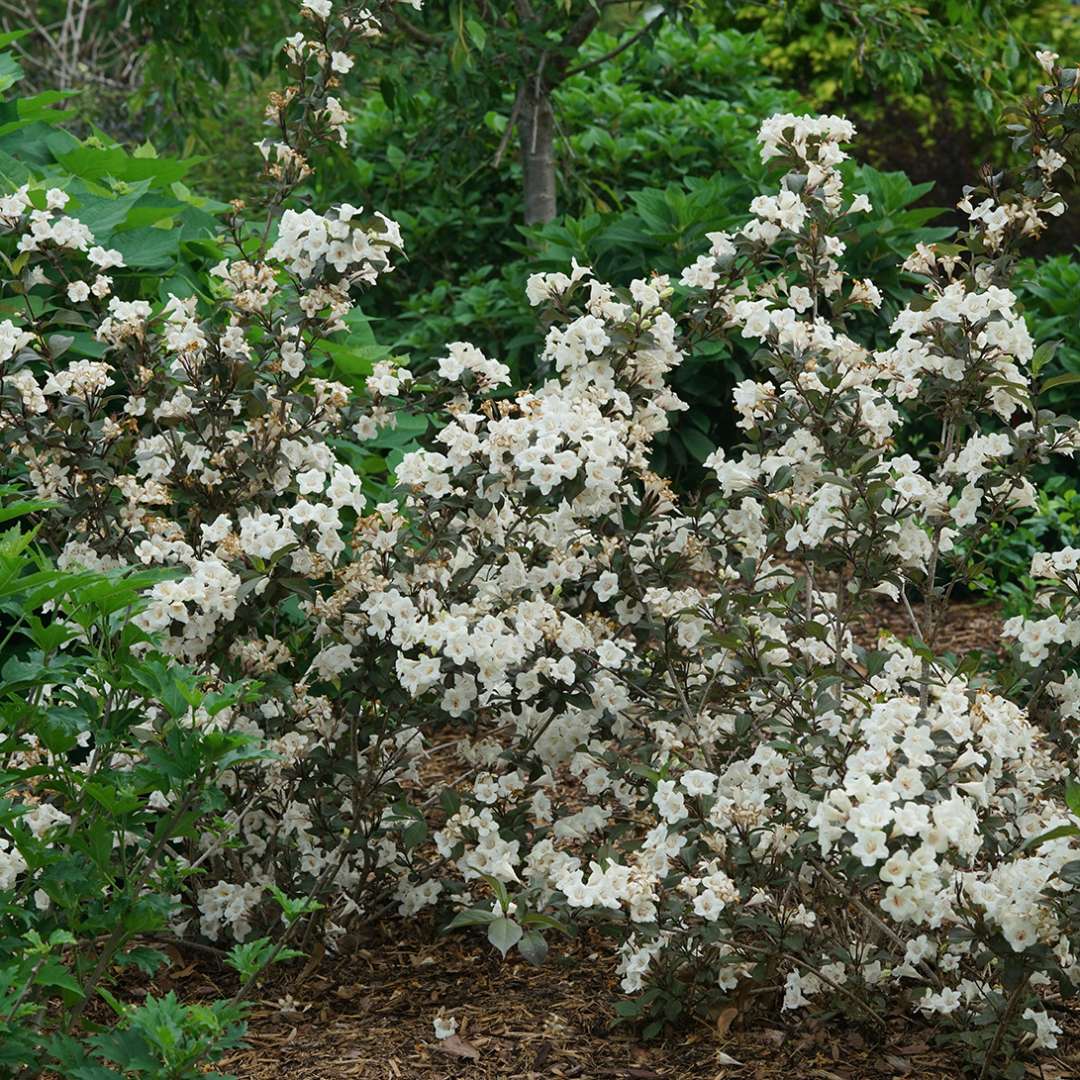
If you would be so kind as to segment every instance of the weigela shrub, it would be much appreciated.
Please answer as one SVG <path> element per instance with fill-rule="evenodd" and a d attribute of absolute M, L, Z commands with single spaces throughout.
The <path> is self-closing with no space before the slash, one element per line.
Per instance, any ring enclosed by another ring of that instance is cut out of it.
<path fill-rule="evenodd" d="M 265 736 L 276 758 L 227 778 L 236 844 L 205 857 L 217 880 L 194 896 L 203 935 L 247 935 L 273 882 L 325 895 L 328 940 L 395 907 L 406 916 L 436 904 L 536 960 L 546 951 L 545 928 L 600 921 L 619 938 L 623 986 L 653 1026 L 753 989 L 781 986 L 779 1009 L 849 1012 L 877 1025 L 895 999 L 973 1045 L 988 1065 L 1021 1041 L 1052 1048 L 1057 1025 L 1043 1000 L 1078 979 L 1077 852 L 1065 790 L 1077 758 L 1070 722 L 1080 694 L 1069 664 L 1079 637 L 1073 552 L 1039 557 L 1032 573 L 1047 580 L 1046 617 L 1008 624 L 1020 654 L 1011 666 L 942 652 L 942 618 L 982 534 L 1032 503 L 1031 469 L 1078 448 L 1076 423 L 1038 408 L 1046 346 L 1036 349 L 1008 285 L 1017 245 L 1040 234 L 1063 206 L 1049 183 L 1063 165 L 1077 74 L 1043 55 L 1048 82 L 1017 128 L 1033 159 L 1016 181 L 988 173 L 959 206 L 970 225 L 958 244 L 921 245 L 902 265 L 920 291 L 891 323 L 882 349 L 876 284 L 847 278 L 840 232 L 868 203 L 845 194 L 839 167 L 855 129 L 843 118 L 776 115 L 761 125 L 761 154 L 780 178 L 739 233 L 718 233 L 676 284 L 660 276 L 615 290 L 583 268 L 531 277 L 527 294 L 548 320 L 543 358 L 556 375 L 537 389 L 512 393 L 505 366 L 456 341 L 422 378 L 390 361 L 375 365 L 362 395 L 313 374 L 314 359 L 346 325 L 352 290 L 388 271 L 401 239 L 391 221 L 342 205 L 322 214 L 292 206 L 317 143 L 342 137 L 335 81 L 347 69 L 346 38 L 374 31 L 370 12 L 332 22 L 330 0 L 304 0 L 314 33 L 288 40 L 294 84 L 270 104 L 280 141 L 264 144 L 270 190 L 264 227 L 250 229 L 238 209 L 214 307 L 175 297 L 161 308 L 109 298 L 112 252 L 98 250 L 56 191 L 19 190 L 0 207 L 23 252 L 10 286 L 33 298 L 26 320 L 3 325 L 3 428 L 38 492 L 65 507 L 44 526 L 67 566 L 135 561 L 187 571 L 152 588 L 144 621 L 176 656 L 219 675 L 256 674 L 271 690 L 256 710 L 232 710 L 228 729 Z M 685 506 L 649 467 L 652 441 L 684 407 L 665 379 L 695 348 L 728 334 L 756 342 L 760 377 L 739 383 L 733 400 L 747 446 L 709 460 L 716 486 Z M 409 410 L 433 421 L 423 446 L 399 462 L 397 498 L 368 507 L 341 441 L 368 438 Z M 859 635 L 884 602 L 910 619 L 907 637 Z M 92 330 L 98 353 L 76 357 L 61 324 Z M 933 445 L 904 447 L 909 419 L 937 424 Z M 450 783 L 430 783 L 436 753 L 461 768 Z M 693 299 L 680 321 L 668 311 L 676 287 Z"/>
<path fill-rule="evenodd" d="M 378 32 L 375 14 L 358 8 L 332 24 L 327 3 L 304 5 L 311 33 L 290 37 L 284 50 L 293 84 L 271 101 L 267 114 L 278 134 L 263 143 L 267 196 L 256 226 L 237 204 L 222 241 L 230 252 L 205 284 L 215 303 L 177 294 L 162 305 L 122 297 L 123 256 L 98 244 L 61 188 L 25 185 L 0 200 L 0 219 L 12 242 L 10 292 L 25 297 L 28 319 L 0 323 L 3 436 L 38 494 L 64 508 L 42 523 L 40 538 L 53 546 L 59 566 L 108 570 L 131 563 L 185 571 L 154 586 L 136 622 L 174 656 L 219 677 L 258 676 L 270 689 L 261 704 L 229 714 L 228 732 L 264 737 L 273 763 L 227 780 L 243 852 L 190 852 L 205 868 L 197 889 L 201 932 L 245 937 L 272 882 L 340 878 L 347 895 L 375 871 L 367 840 L 411 745 L 381 692 L 363 702 L 339 696 L 331 685 L 334 652 L 323 651 L 309 608 L 344 569 L 346 539 L 364 507 L 360 476 L 335 453 L 334 440 L 367 438 L 395 421 L 392 412 L 357 401 L 342 382 L 316 377 L 323 344 L 344 327 L 354 293 L 390 269 L 401 240 L 394 222 L 343 203 L 324 215 L 301 207 L 293 195 L 311 173 L 311 149 L 342 141 L 346 116 L 333 92 L 349 66 L 349 41 Z M 382 390 L 394 391 L 405 372 L 383 378 Z"/>

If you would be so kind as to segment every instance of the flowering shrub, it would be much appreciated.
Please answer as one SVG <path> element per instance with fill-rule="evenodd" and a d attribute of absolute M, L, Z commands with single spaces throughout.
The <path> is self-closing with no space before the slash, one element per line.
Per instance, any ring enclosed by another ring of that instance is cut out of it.
<path fill-rule="evenodd" d="M 1061 790 L 1077 753 L 1060 722 L 1036 727 L 1031 712 L 1040 696 L 1071 704 L 1076 627 L 1061 615 L 1009 625 L 1039 675 L 1001 676 L 936 655 L 941 618 L 975 539 L 995 522 L 1032 504 L 1031 467 L 1077 449 L 1077 425 L 1034 406 L 1045 347 L 1037 352 L 1007 286 L 1014 244 L 1041 231 L 1062 205 L 1048 185 L 1069 132 L 1053 128 L 1076 77 L 1046 61 L 1054 80 L 1032 121 L 1036 158 L 1014 194 L 996 177 L 961 203 L 971 223 L 964 245 L 918 248 L 903 268 L 924 281 L 923 295 L 895 318 L 890 348 L 869 350 L 847 331 L 881 303 L 872 281 L 846 281 L 836 226 L 866 203 L 845 200 L 838 168 L 852 125 L 835 118 L 774 117 L 761 128 L 762 157 L 787 167 L 778 194 L 754 200 L 755 220 L 737 235 L 721 235 L 681 278 L 701 299 L 682 334 L 664 310 L 668 281 L 635 282 L 625 295 L 592 280 L 588 270 L 532 278 L 529 298 L 552 307 L 545 356 L 562 377 L 512 402 L 453 402 L 433 448 L 408 456 L 397 471 L 408 513 L 390 527 L 399 543 L 406 519 L 424 522 L 426 568 L 411 534 L 393 560 L 397 575 L 358 603 L 357 615 L 398 650 L 397 671 L 408 692 L 482 725 L 465 754 L 480 774 L 434 839 L 466 883 L 484 878 L 497 894 L 495 909 L 468 908 L 455 922 L 486 924 L 493 944 L 534 954 L 549 911 L 616 921 L 624 928 L 623 989 L 644 992 L 634 1010 L 662 1020 L 705 1007 L 744 982 L 783 982 L 782 1009 L 841 1007 L 877 1023 L 897 992 L 924 1016 L 941 1016 L 990 1063 L 1023 1032 L 1038 1046 L 1053 1047 L 1057 1023 L 1037 1004 L 1041 987 L 1071 986 L 1077 973 L 1077 855 Z M 739 384 L 734 403 L 751 443 L 743 455 L 712 458 L 719 493 L 688 512 L 648 470 L 648 442 L 680 405 L 662 379 L 702 337 L 733 332 L 757 341 L 766 379 Z M 883 595 L 909 613 L 912 637 L 859 648 L 851 632 Z M 922 460 L 896 450 L 905 416 L 915 409 L 938 420 L 941 439 Z M 430 878 L 403 892 L 403 912 L 436 898 Z M 1069 550 L 1032 568 L 1037 575 L 1075 570 Z M 456 345 L 439 369 L 458 379 L 465 350 Z M 1048 665 L 1048 644 L 1068 650 Z"/>
<path fill-rule="evenodd" d="M 894 998 L 971 1046 L 987 1070 L 1021 1042 L 1051 1048 L 1057 1025 L 1041 1001 L 1052 984 L 1068 994 L 1080 973 L 1076 841 L 1064 792 L 1077 755 L 1070 726 L 1080 693 L 1071 665 L 1079 634 L 1075 551 L 1039 557 L 1032 573 L 1047 580 L 1046 617 L 1009 623 L 1018 662 L 1001 671 L 939 652 L 943 613 L 980 534 L 1032 503 L 1031 468 L 1078 447 L 1077 425 L 1037 407 L 1048 346 L 1035 347 L 1008 284 L 1017 246 L 1063 209 L 1049 182 L 1064 163 L 1077 73 L 1043 56 L 1048 82 L 1018 128 L 1033 157 L 1016 188 L 991 174 L 960 203 L 970 226 L 959 244 L 919 246 L 901 268 L 922 286 L 877 347 L 879 288 L 846 275 L 840 228 L 869 209 L 867 196 L 847 197 L 839 168 L 855 130 L 842 118 L 775 115 L 760 127 L 761 156 L 781 177 L 738 233 L 717 233 L 676 285 L 663 276 L 615 290 L 583 267 L 529 278 L 528 299 L 546 313 L 544 359 L 557 375 L 535 390 L 510 393 L 508 368 L 468 343 L 451 342 L 428 378 L 381 360 L 358 396 L 312 368 L 348 324 L 352 292 L 389 272 L 402 240 L 394 223 L 344 203 L 320 215 L 296 202 L 317 145 L 342 141 L 345 118 L 333 93 L 351 38 L 376 32 L 375 14 L 351 8 L 335 22 L 330 0 L 303 0 L 310 30 L 286 43 L 292 82 L 267 111 L 279 137 L 263 144 L 269 194 L 258 229 L 236 207 L 229 223 L 232 252 L 216 269 L 216 304 L 174 297 L 159 306 L 110 296 L 118 253 L 98 246 L 62 191 L 24 186 L 0 203 L 0 215 L 18 240 L 11 289 L 31 298 L 26 319 L 0 324 L 0 426 L 38 493 L 63 507 L 41 523 L 63 566 L 108 569 L 130 561 L 184 571 L 151 587 L 140 622 L 174 656 L 221 680 L 258 676 L 265 696 L 195 725 L 264 739 L 272 758 L 235 767 L 222 781 L 233 844 L 203 832 L 178 861 L 208 873 L 186 892 L 204 937 L 243 939 L 262 922 L 275 885 L 323 898 L 322 930 L 333 945 L 362 920 L 439 905 L 457 925 L 482 924 L 498 949 L 542 959 L 547 929 L 603 920 L 618 934 L 627 1012 L 659 1026 L 753 987 L 782 985 L 781 1010 L 843 1010 L 877 1025 Z M 653 440 L 684 406 L 666 380 L 690 352 L 727 335 L 756 342 L 760 377 L 739 383 L 734 402 L 747 448 L 709 459 L 716 489 L 683 506 L 649 465 Z M 359 474 L 338 455 L 411 413 L 431 420 L 423 444 L 398 464 L 396 498 L 367 507 Z M 911 635 L 863 644 L 855 633 L 884 597 L 907 613 Z M 941 436 L 918 457 L 899 447 L 908 418 L 934 419 Z M 436 751 L 457 758 L 460 778 L 433 792 L 425 770 Z M 97 351 L 80 356 L 66 326 L 91 332 Z M 681 321 L 668 311 L 676 287 L 691 298 Z"/>
<path fill-rule="evenodd" d="M 27 184 L 0 200 L 0 219 L 15 241 L 11 290 L 27 297 L 57 296 L 24 323 L 0 322 L 3 429 L 39 496 L 62 504 L 65 513 L 43 521 L 40 536 L 54 548 L 59 566 L 107 571 L 131 563 L 185 570 L 155 585 L 137 622 L 174 656 L 219 677 L 259 676 L 269 688 L 262 702 L 205 722 L 234 734 L 267 736 L 270 762 L 227 781 L 245 851 L 223 851 L 211 835 L 192 856 L 219 873 L 197 883 L 200 931 L 216 940 L 222 927 L 245 939 L 269 884 L 340 877 L 342 889 L 363 881 L 375 869 L 365 840 L 382 812 L 384 790 L 410 749 L 382 694 L 366 702 L 332 698 L 337 653 L 317 641 L 318 588 L 342 572 L 343 531 L 355 524 L 364 504 L 360 476 L 333 453 L 333 439 L 369 437 L 395 417 L 353 401 L 345 384 L 312 375 L 322 344 L 342 327 L 351 307 L 349 294 L 388 270 L 401 239 L 393 222 L 344 204 L 325 215 L 284 205 L 310 172 L 309 148 L 342 139 L 345 116 L 332 90 L 351 62 L 344 51 L 351 39 L 375 32 L 374 15 L 362 11 L 331 25 L 325 3 L 303 7 L 315 34 L 291 38 L 285 47 L 294 84 L 268 107 L 281 137 L 265 142 L 267 192 L 263 222 L 255 228 L 236 205 L 228 222 L 231 254 L 211 271 L 212 308 L 192 296 L 170 296 L 162 305 L 114 294 L 114 277 L 125 265 L 120 251 L 100 246 L 62 188 Z"/>

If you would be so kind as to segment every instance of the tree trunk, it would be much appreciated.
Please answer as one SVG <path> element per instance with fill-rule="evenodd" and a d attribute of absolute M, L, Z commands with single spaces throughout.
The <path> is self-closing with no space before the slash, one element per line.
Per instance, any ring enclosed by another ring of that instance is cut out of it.
<path fill-rule="evenodd" d="M 544 224 L 554 219 L 557 213 L 555 157 L 555 120 L 548 87 L 541 82 L 527 88 L 524 94 L 519 121 L 519 128 L 524 184 L 524 219 L 526 225 Z"/>

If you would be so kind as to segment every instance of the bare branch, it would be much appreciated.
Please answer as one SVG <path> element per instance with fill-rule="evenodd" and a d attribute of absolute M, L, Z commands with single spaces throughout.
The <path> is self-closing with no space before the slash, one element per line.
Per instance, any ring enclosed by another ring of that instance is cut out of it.
<path fill-rule="evenodd" d="M 509 118 L 507 126 L 502 136 L 493 161 L 493 167 L 498 168 L 501 162 L 502 157 L 505 152 L 515 127 L 523 102 L 526 89 L 524 83 L 518 90 Z"/>
<path fill-rule="evenodd" d="M 560 51 L 569 51 L 578 49 L 593 31 L 599 22 L 601 14 L 601 7 L 590 6 L 576 21 L 568 30 L 560 43 Z"/>
<path fill-rule="evenodd" d="M 395 21 L 400 28 L 410 37 L 422 44 L 429 45 L 434 45 L 438 43 L 439 39 L 438 37 L 429 33 L 411 22 L 402 15 L 397 10 L 393 10 L 393 16 Z"/>
<path fill-rule="evenodd" d="M 662 10 L 648 21 L 636 32 L 618 46 L 603 55 L 569 69 L 561 76 L 565 79 L 607 62 L 628 49 L 662 21 L 666 13 Z"/>
<path fill-rule="evenodd" d="M 34 32 L 40 35 L 53 51 L 57 51 L 57 42 L 49 31 L 24 4 L 20 5 L 14 4 L 6 0 L 0 0 L 0 8 L 9 11 L 24 23 L 29 22 Z"/>

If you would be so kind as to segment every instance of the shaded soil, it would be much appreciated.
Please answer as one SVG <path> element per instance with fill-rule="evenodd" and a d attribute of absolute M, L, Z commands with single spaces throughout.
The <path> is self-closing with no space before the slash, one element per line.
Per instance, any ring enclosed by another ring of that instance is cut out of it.
<path fill-rule="evenodd" d="M 572 942 L 539 968 L 517 958 L 504 962 L 473 935 L 435 942 L 413 924 L 365 949 L 308 973 L 279 971 L 252 1012 L 249 1047 L 226 1058 L 218 1068 L 251 1080 L 358 1078 L 376 1080 L 546 1080 L 552 1078 L 599 1080 L 718 1080 L 728 1077 L 756 1080 L 876 1080 L 897 1077 L 945 1079 L 961 1076 L 960 1063 L 932 1045 L 933 1029 L 897 1017 L 883 1039 L 842 1018 L 823 1024 L 756 1008 L 747 1016 L 726 1009 L 712 1025 L 700 1024 L 674 1037 L 645 1043 L 614 1019 L 613 1004 L 619 993 L 609 946 L 598 939 Z M 1061 1013 L 1058 1018 L 1068 1033 L 1059 1037 L 1059 1051 L 1027 1070 L 1030 1076 L 1056 1080 L 1080 1076 L 1080 1013 Z M 217 996 L 221 984 L 207 971 L 194 970 L 185 994 Z M 432 1020 L 442 1008 L 460 1022 L 458 1037 L 442 1042 L 435 1038 Z"/>
<path fill-rule="evenodd" d="M 973 649 L 988 653 L 998 653 L 1002 650 L 1001 631 L 1003 620 L 999 611 L 989 604 L 969 601 L 955 601 L 949 605 L 938 632 L 935 646 L 938 652 L 950 652 L 962 657 Z M 908 637 L 913 633 L 909 617 L 901 606 L 883 597 L 876 606 L 872 617 L 857 628 L 856 635 L 861 645 L 872 646 L 880 630 L 885 630 L 900 638 Z M 922 606 L 917 604 L 912 608 L 917 618 L 922 619 Z"/>

